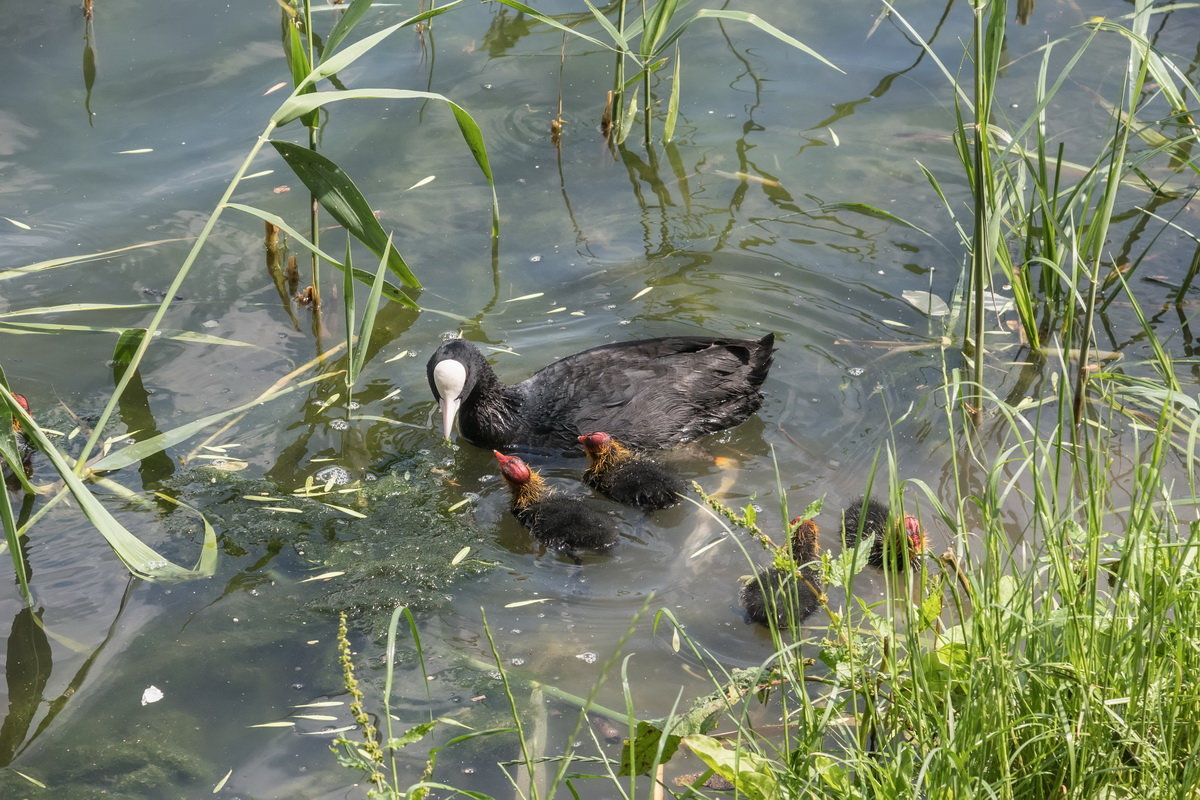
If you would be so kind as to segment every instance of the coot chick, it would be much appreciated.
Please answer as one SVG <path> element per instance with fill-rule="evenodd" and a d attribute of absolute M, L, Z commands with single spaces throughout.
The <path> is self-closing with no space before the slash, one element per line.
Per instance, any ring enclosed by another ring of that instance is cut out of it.
<path fill-rule="evenodd" d="M 766 626 L 773 610 L 779 628 L 802 621 L 820 606 L 823 584 L 823 578 L 817 560 L 819 556 L 818 528 L 813 520 L 796 517 L 790 522 L 792 559 L 799 569 L 786 571 L 774 566 L 764 568 L 743 583 L 740 592 L 740 601 L 748 617 L 752 621 Z M 764 588 L 772 600 L 768 603 L 764 594 Z"/>
<path fill-rule="evenodd" d="M 859 541 L 868 538 L 874 541 L 866 562 L 872 567 L 889 570 L 903 570 L 926 549 L 925 535 L 918 519 L 912 515 L 907 515 L 901 520 L 894 519 L 889 507 L 873 498 L 860 498 L 843 511 L 843 541 L 847 547 L 856 546 Z"/>
<path fill-rule="evenodd" d="M 530 532 L 536 539 L 548 548 L 570 551 L 579 549 L 602 550 L 612 546 L 618 540 L 618 533 L 608 516 L 577 498 L 558 493 L 544 482 L 543 478 L 520 458 L 494 451 L 502 475 L 512 492 L 512 513 Z"/>
<path fill-rule="evenodd" d="M 676 473 L 657 461 L 623 446 L 605 432 L 595 432 L 577 437 L 590 461 L 583 477 L 585 483 L 616 502 L 650 511 L 666 508 L 677 503 L 686 489 L 683 481 Z"/>
<path fill-rule="evenodd" d="M 12 419 L 12 429 L 16 442 L 16 450 L 26 477 L 32 476 L 32 456 L 35 449 L 27 433 L 24 432 L 21 421 L 14 415 Z M 14 490 L 20 489 L 20 482 L 16 475 L 9 470 L 7 462 L 1 460 L 3 468 L 1 471 L 7 488 Z M 27 414 L 32 414 L 28 401 L 23 395 L 14 393 L 13 397 Z"/>
<path fill-rule="evenodd" d="M 768 372 L 774 350 L 774 335 L 768 334 L 759 340 L 700 337 L 668 337 L 603 345 L 566 357 L 543 368 L 512 387 L 501 383 L 479 350 L 470 342 L 456 338 L 440 345 L 427 364 L 428 383 L 441 408 L 444 438 L 449 439 L 456 416 L 462 436 L 474 445 L 492 448 L 514 446 L 551 448 L 574 453 L 577 436 L 593 431 L 606 431 L 629 447 L 641 450 L 660 449 L 737 425 L 754 413 L 763 402 L 759 389 Z"/>

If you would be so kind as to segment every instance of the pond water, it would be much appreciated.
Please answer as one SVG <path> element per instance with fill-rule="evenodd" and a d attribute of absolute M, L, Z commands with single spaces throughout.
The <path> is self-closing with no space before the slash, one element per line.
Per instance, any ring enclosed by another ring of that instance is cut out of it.
<path fill-rule="evenodd" d="M 951 143 L 954 95 L 939 67 L 877 3 L 742 3 L 844 69 L 843 75 L 745 24 L 700 20 L 683 38 L 682 100 L 676 142 L 608 148 L 597 130 L 614 59 L 600 47 L 572 38 L 560 75 L 561 33 L 497 5 L 461 5 L 420 35 L 404 30 L 340 77 L 347 86 L 429 89 L 455 100 L 481 124 L 496 177 L 503 229 L 494 253 L 489 236 L 489 193 L 444 106 L 407 101 L 337 103 L 325 119 L 320 149 L 355 179 L 423 284 L 420 312 L 385 306 L 352 409 L 336 377 L 253 409 L 203 450 L 195 438 L 156 460 L 108 476 L 134 492 L 165 488 L 209 514 L 222 543 L 216 578 L 171 586 L 134 581 L 75 508 L 64 503 L 40 521 L 26 547 L 37 605 L 25 611 L 15 584 L 0 594 L 8 699 L 0 740 L 3 796 L 198 797 L 224 781 L 218 797 L 356 797 L 356 778 L 328 753 L 329 729 L 349 724 L 345 706 L 297 707 L 346 699 L 336 659 L 337 608 L 351 609 L 360 670 L 371 685 L 379 681 L 383 628 L 393 602 L 413 602 L 430 681 L 405 647 L 395 695 L 401 728 L 442 713 L 479 727 L 504 724 L 507 708 L 501 684 L 463 659 L 491 661 L 484 620 L 512 672 L 585 697 L 624 636 L 634 709 L 651 718 L 712 690 L 702 666 L 639 612 L 669 609 L 689 638 L 727 669 L 757 664 L 773 653 L 769 635 L 744 621 L 736 605 L 737 579 L 766 557 L 691 502 L 652 516 L 621 510 L 623 540 L 611 554 L 581 563 L 538 551 L 511 515 L 490 452 L 438 442 L 424 370 L 426 357 L 449 332 L 486 344 L 499 376 L 513 382 L 554 359 L 605 342 L 672 334 L 777 335 L 780 348 L 756 418 L 670 456 L 681 472 L 737 508 L 755 502 L 769 531 L 780 530 L 776 475 L 794 512 L 823 495 L 827 518 L 862 493 L 884 447 L 895 449 L 899 479 L 919 478 L 939 492 L 951 488 L 938 388 L 944 380 L 940 322 L 903 300 L 906 290 L 951 296 L 964 258 L 952 220 L 917 164 L 934 173 L 965 220 L 964 183 Z M 0 63 L 9 77 L 0 109 L 0 263 L 7 267 L 157 242 L 79 265 L 0 281 L 0 313 L 74 303 L 147 304 L 127 309 L 41 315 L 27 320 L 118 329 L 145 325 L 228 180 L 287 91 L 270 91 L 287 77 L 277 5 L 173 2 L 99 4 L 89 27 L 76 8 L 34 3 L 0 16 Z M 310 361 L 343 342 L 338 276 L 324 271 L 325 328 L 315 333 L 306 309 L 296 329 L 264 270 L 261 222 L 227 211 L 167 318 L 166 327 L 236 340 L 250 347 L 156 341 L 142 369 L 145 397 L 125 405 L 118 433 L 166 429 L 249 401 L 298 367 L 298 381 L 319 374 Z M 0 363 L 46 427 L 70 431 L 66 409 L 94 415 L 113 386 L 111 332 L 60 332 L 52 336 L 6 334 Z M 1043 43 L 1064 35 L 1078 40 L 1089 15 L 1127 13 L 1127 3 L 1047 4 L 1009 34 L 1004 113 L 1024 119 Z M 1052 110 L 1059 137 L 1084 161 L 1110 117 L 1091 91 L 1116 97 L 1126 45 L 1103 36 Z M 302 515 L 268 511 L 245 495 L 286 496 L 325 465 L 340 464 L 366 486 L 398 483 L 369 497 L 366 521 L 301 505 Z M 235 197 L 307 228 L 307 192 L 268 147 Z M 510 736 L 445 755 L 437 774 L 449 783 L 501 795 L 512 790 L 494 763 L 518 757 Z M 902 11 L 955 72 L 971 29 L 968 3 L 914 2 Z M 183 563 L 195 558 L 196 523 L 114 499 L 106 501 L 130 528 Z M 1191 258 L 1189 239 L 1170 228 L 1155 242 L 1150 271 L 1178 284 Z M 1152 33 L 1166 53 L 1192 53 L 1200 23 L 1197 10 L 1179 10 Z M 1102 327 L 1130 364 L 1146 356 L 1130 307 L 1116 303 Z M 1175 357 L 1193 357 L 1187 306 L 1152 317 Z M 1140 254 L 1150 234 L 1129 222 L 1114 229 L 1113 252 Z M 570 705 L 547 700 L 551 742 L 567 740 L 575 720 Z M 539 464 L 557 485 L 574 486 L 581 462 L 561 457 Z M 370 12 L 355 38 L 413 13 L 390 3 Z M 603 35 L 571 2 L 540 6 L 594 36 Z M 473 551 L 453 584 L 429 574 L 467 544 Z M 1146 308 L 1156 311 L 1174 290 L 1144 281 L 1134 287 Z M 193 472 L 209 455 L 246 465 L 233 476 Z M 962 545 L 934 519 L 926 519 L 934 551 Z M 624 709 L 620 681 L 610 677 L 597 702 Z M 561 91 L 566 128 L 556 149 L 548 133 Z M 1195 212 L 1180 201 L 1156 207 L 1188 228 Z M 838 203 L 867 204 L 909 221 L 916 229 Z M 877 577 L 865 572 L 858 588 L 868 598 L 883 594 Z M 416 748 L 407 766 L 418 779 L 426 751 Z M 83 67 L 86 41 L 94 48 L 94 81 Z M 331 228 L 322 241 L 336 254 L 344 240 Z M 50 482 L 53 470 L 39 462 L 34 482 Z M 834 523 L 825 521 L 824 546 L 834 547 Z M 1004 396 L 1004 358 L 993 372 Z M 276 135 L 301 142 L 295 124 Z M 322 370 L 345 368 L 339 351 Z M 295 727 L 251 727 L 291 718 Z M 142 705 L 151 685 L 164 699 Z"/>

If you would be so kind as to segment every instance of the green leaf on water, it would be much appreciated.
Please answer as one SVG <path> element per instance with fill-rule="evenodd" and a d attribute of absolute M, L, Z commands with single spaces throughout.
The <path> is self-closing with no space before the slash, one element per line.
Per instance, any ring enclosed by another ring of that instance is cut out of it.
<path fill-rule="evenodd" d="M 644 721 L 638 721 L 634 736 L 624 741 L 618 776 L 647 775 L 659 765 L 669 760 L 675 753 L 682 738 L 677 735 L 670 735 L 654 725 Z M 663 749 L 660 753 L 660 742 Z"/>
<path fill-rule="evenodd" d="M 701 734 L 691 734 L 683 738 L 683 743 L 712 770 L 734 784 L 735 791 L 744 796 L 758 800 L 773 800 L 781 796 L 777 775 L 773 763 L 744 749 L 728 749 L 720 740 Z"/>

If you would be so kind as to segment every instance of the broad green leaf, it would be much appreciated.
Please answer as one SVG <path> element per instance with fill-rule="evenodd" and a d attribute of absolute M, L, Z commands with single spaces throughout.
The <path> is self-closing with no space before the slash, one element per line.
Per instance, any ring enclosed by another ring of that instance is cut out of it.
<path fill-rule="evenodd" d="M 224 419 L 280 397 L 315 382 L 327 379 L 329 375 L 320 375 L 287 387 L 265 397 L 261 396 L 245 404 L 204 417 L 181 426 L 137 442 L 119 450 L 108 454 L 91 465 L 94 471 L 106 471 L 120 469 L 138 462 L 151 455 L 182 442 L 209 426 Z"/>
<path fill-rule="evenodd" d="M 669 735 L 653 724 L 643 721 L 638 721 L 635 730 L 635 736 L 625 740 L 622 750 L 618 776 L 646 775 L 660 764 L 665 763 L 673 757 L 682 739 L 677 735 Z"/>
<path fill-rule="evenodd" d="M 294 85 L 300 94 L 313 92 L 316 88 L 311 84 L 304 84 L 304 80 L 311 71 L 311 67 L 303 38 L 297 25 L 289 14 L 285 12 L 281 15 L 284 32 L 284 46 Z M 310 128 L 317 127 L 319 120 L 315 111 L 302 118 L 302 124 Z"/>
<path fill-rule="evenodd" d="M 734 784 L 735 791 L 747 797 L 757 800 L 776 800 L 781 796 L 779 783 L 775 765 L 766 759 L 742 749 L 728 749 L 720 740 L 701 734 L 691 734 L 683 738 L 683 743 L 712 770 Z"/>
<path fill-rule="evenodd" d="M 900 224 L 924 234 L 932 238 L 932 234 L 916 225 L 900 217 L 868 204 L 847 202 L 833 203 L 821 206 L 822 210 L 846 210 L 891 222 Z"/>
<path fill-rule="evenodd" d="M 134 355 L 144 340 L 146 333 L 144 328 L 126 329 L 119 337 L 114 349 L 113 360 L 113 366 L 124 367 L 131 363 Z"/>
<path fill-rule="evenodd" d="M 391 244 L 389 235 L 385 232 L 365 198 L 347 174 L 331 161 L 313 150 L 287 142 L 272 140 L 272 144 L 326 211 L 378 256 L 386 258 L 389 269 L 407 286 L 421 288 L 420 282 L 399 253 Z"/>
<path fill-rule="evenodd" d="M 658 0 L 647 19 L 639 49 L 644 64 L 656 53 L 659 43 L 662 38 L 674 15 L 678 5 L 678 0 Z"/>
<path fill-rule="evenodd" d="M 436 719 L 432 721 L 419 724 L 409 729 L 397 737 L 393 737 L 387 741 L 387 747 L 391 749 L 399 749 L 406 746 L 420 741 L 426 737 L 438 724 L 441 721 Z"/>
<path fill-rule="evenodd" d="M 281 125 L 316 108 L 335 102 L 351 99 L 421 99 L 442 101 L 450 107 L 464 140 L 492 190 L 493 236 L 498 235 L 499 227 L 498 200 L 495 191 L 494 179 L 481 130 L 469 113 L 461 107 L 441 94 L 421 91 L 392 89 L 360 89 L 321 92 L 291 97 L 278 108 L 272 118 L 272 124 Z M 277 148 L 280 144 L 273 141 Z"/>

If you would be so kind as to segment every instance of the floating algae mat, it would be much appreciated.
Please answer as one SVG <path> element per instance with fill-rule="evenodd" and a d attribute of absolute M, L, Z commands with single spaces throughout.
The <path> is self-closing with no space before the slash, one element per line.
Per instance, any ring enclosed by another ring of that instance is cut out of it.
<path fill-rule="evenodd" d="M 286 492 L 266 481 L 245 479 L 238 473 L 209 468 L 195 468 L 170 479 L 165 487 L 167 493 L 201 510 L 217 531 L 223 558 L 254 559 L 253 563 L 282 580 L 318 580 L 328 588 L 306 603 L 309 610 L 324 615 L 346 610 L 353 617 L 387 615 L 399 604 L 418 612 L 439 608 L 452 599 L 449 590 L 455 583 L 484 572 L 490 566 L 473 558 L 455 559 L 466 546 L 478 551 L 483 538 L 464 516 L 446 510 L 447 500 L 439 479 L 432 473 L 433 463 L 416 456 L 393 465 L 392 472 L 376 479 L 344 485 L 314 485 Z M 170 526 L 193 527 L 197 524 L 188 514 L 171 514 Z"/>

